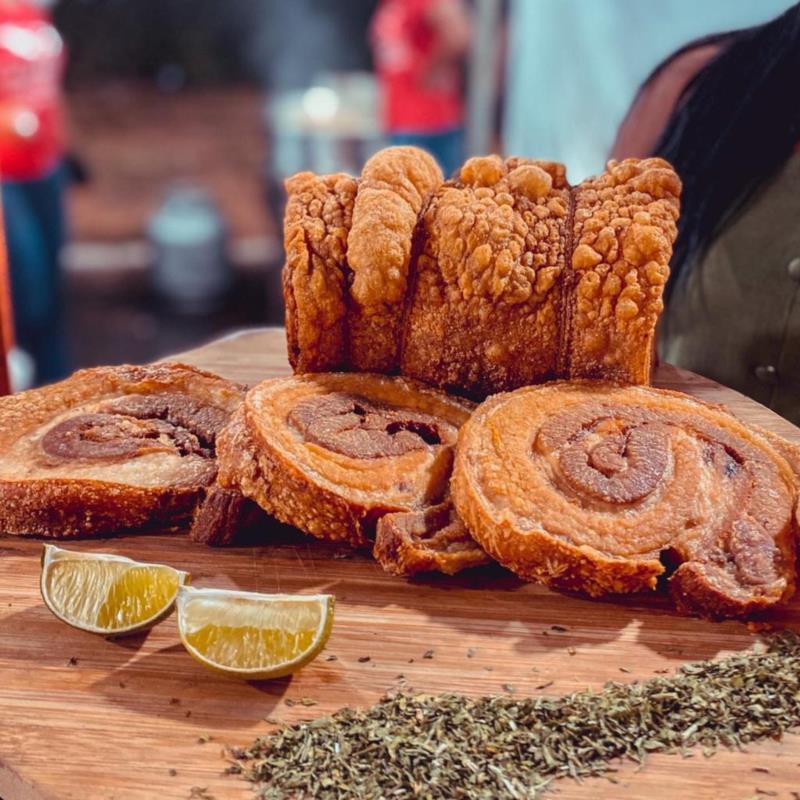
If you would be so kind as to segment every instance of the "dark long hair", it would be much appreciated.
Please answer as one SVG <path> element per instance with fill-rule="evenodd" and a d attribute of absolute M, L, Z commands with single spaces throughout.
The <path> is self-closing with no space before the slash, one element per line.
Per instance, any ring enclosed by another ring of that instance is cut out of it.
<path fill-rule="evenodd" d="M 763 25 L 699 40 L 683 48 L 679 53 L 700 45 L 718 43 L 724 48 L 687 86 L 656 146 L 655 154 L 672 162 L 684 185 L 679 232 L 672 261 L 673 276 L 668 285 L 671 290 L 744 206 L 783 166 L 800 140 L 800 98 L 797 93 L 800 82 L 800 6 L 799 2 L 774 20 Z M 650 80 L 679 54 L 675 54 L 656 69 Z"/>

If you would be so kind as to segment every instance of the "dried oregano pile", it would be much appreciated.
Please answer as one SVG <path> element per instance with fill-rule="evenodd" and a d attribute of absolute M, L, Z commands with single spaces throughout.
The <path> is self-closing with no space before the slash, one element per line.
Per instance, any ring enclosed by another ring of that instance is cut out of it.
<path fill-rule="evenodd" d="M 391 697 L 367 710 L 344 709 L 334 715 L 283 729 L 234 754 L 238 760 L 232 769 L 258 785 L 259 796 L 268 800 L 287 797 L 325 799 L 360 798 L 531 798 L 553 778 L 601 774 L 618 758 L 643 759 L 648 752 L 678 750 L 698 745 L 708 750 L 720 745 L 735 746 L 764 737 L 772 737 L 800 724 L 800 638 L 786 632 L 772 639 L 766 652 L 752 652 L 716 662 L 703 662 L 684 666 L 674 675 L 626 685 L 610 683 L 601 692 L 581 692 L 558 698 L 539 697 L 519 700 L 502 697 L 470 698 L 456 695 Z"/>

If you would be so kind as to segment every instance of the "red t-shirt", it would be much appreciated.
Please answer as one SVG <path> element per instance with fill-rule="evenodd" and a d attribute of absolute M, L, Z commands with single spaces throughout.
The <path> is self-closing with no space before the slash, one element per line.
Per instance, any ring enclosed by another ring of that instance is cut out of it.
<path fill-rule="evenodd" d="M 62 158 L 64 146 L 64 124 L 60 88 L 64 57 L 64 49 L 62 39 L 43 10 L 22 0 L 0 0 L 0 177 L 15 180 L 37 179 L 51 171 Z"/>
<path fill-rule="evenodd" d="M 464 115 L 459 68 L 455 63 L 437 76 L 436 85 L 429 85 L 426 79 L 429 60 L 436 47 L 436 32 L 429 22 L 430 11 L 439 3 L 449 0 L 381 0 L 372 22 L 371 35 L 376 70 L 382 88 L 384 125 L 391 132 L 429 133 L 455 128 L 462 124 Z"/>

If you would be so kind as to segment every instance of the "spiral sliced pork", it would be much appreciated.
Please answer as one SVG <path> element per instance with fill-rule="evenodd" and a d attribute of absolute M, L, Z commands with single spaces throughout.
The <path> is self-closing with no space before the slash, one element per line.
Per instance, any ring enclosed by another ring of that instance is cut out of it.
<path fill-rule="evenodd" d="M 722 409 L 671 391 L 579 381 L 526 388 L 494 397 L 481 405 L 460 433 L 452 487 L 455 507 L 475 538 L 492 556 L 525 579 L 596 595 L 652 589 L 666 572 L 670 592 L 680 609 L 712 616 L 741 616 L 781 603 L 793 594 L 795 577 L 795 517 L 796 479 L 788 462 L 763 438 Z"/>

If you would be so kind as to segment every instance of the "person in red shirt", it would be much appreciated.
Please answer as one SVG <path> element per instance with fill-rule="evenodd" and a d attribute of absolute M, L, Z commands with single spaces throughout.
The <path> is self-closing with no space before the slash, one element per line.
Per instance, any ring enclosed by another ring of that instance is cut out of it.
<path fill-rule="evenodd" d="M 17 339 L 20 346 L 33 356 L 38 384 L 61 378 L 68 371 L 61 294 L 60 254 L 65 238 L 62 161 L 64 153 L 64 125 L 60 84 L 64 61 L 63 42 L 44 9 L 28 0 L 0 0 L 0 177 Z"/>
<path fill-rule="evenodd" d="M 469 14 L 463 0 L 381 0 L 372 19 L 370 35 L 377 75 L 382 91 L 384 127 L 392 144 L 411 144 L 427 150 L 438 160 L 445 174 L 450 175 L 459 167 L 463 159 L 463 133 L 465 113 L 462 88 L 463 63 L 471 41 L 471 27 Z"/>

